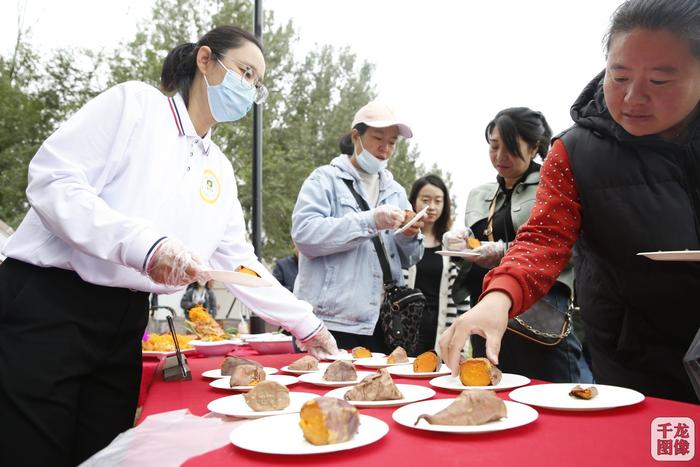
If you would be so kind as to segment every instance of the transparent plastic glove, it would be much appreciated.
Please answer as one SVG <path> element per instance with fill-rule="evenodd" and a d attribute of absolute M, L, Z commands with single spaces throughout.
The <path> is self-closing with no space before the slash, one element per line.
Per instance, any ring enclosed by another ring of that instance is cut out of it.
<path fill-rule="evenodd" d="M 452 251 L 463 251 L 469 249 L 467 239 L 474 238 L 474 234 L 470 228 L 466 227 L 451 230 L 443 234 L 442 242 L 445 249 Z"/>
<path fill-rule="evenodd" d="M 320 331 L 305 342 L 297 342 L 298 347 L 302 350 L 306 351 L 313 356 L 320 360 L 339 353 L 339 351 L 335 339 L 325 326 Z"/>
<path fill-rule="evenodd" d="M 204 268 L 199 259 L 190 253 L 182 243 L 174 239 L 165 239 L 157 248 L 151 258 L 147 267 L 146 273 L 154 282 L 172 286 L 180 286 L 189 284 L 198 280 L 207 279 L 203 273 Z"/>
<path fill-rule="evenodd" d="M 372 210 L 374 219 L 375 225 L 378 230 L 391 229 L 397 229 L 403 222 L 405 215 L 404 211 L 397 207 L 392 205 L 381 205 Z"/>
<path fill-rule="evenodd" d="M 494 242 L 481 242 L 480 246 L 472 250 L 476 253 L 480 253 L 478 257 L 474 257 L 473 262 L 479 266 L 486 269 L 491 269 L 497 266 L 505 254 L 507 247 L 506 243 L 501 240 Z"/>

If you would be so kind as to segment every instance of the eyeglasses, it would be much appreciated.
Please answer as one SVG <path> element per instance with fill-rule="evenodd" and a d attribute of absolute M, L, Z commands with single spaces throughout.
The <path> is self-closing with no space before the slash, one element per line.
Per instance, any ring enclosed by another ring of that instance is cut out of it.
<path fill-rule="evenodd" d="M 245 86 L 251 89 L 255 89 L 254 102 L 257 104 L 262 104 L 267 99 L 269 92 L 267 88 L 263 85 L 261 80 L 252 66 L 246 64 L 233 59 L 229 59 L 239 68 L 240 72 L 227 68 L 220 59 L 216 59 L 224 69 L 241 77 L 241 83 Z"/>

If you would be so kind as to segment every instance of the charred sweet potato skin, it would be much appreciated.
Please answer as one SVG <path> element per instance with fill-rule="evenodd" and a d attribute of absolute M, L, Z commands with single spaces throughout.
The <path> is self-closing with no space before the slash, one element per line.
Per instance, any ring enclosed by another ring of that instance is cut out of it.
<path fill-rule="evenodd" d="M 402 347 L 398 346 L 391 353 L 387 358 L 387 363 L 391 364 L 400 363 L 404 363 L 408 362 L 408 357 L 406 351 Z"/>
<path fill-rule="evenodd" d="M 413 369 L 414 373 L 422 373 L 433 372 L 437 371 L 440 364 L 440 360 L 436 353 L 431 351 L 428 351 L 421 354 L 416 357 L 413 363 Z"/>
<path fill-rule="evenodd" d="M 360 383 L 355 385 L 345 393 L 344 400 L 361 401 L 373 401 L 394 400 L 403 399 L 403 395 L 394 383 L 390 375 L 386 369 L 381 369 L 376 373 L 365 377 Z"/>
<path fill-rule="evenodd" d="M 255 411 L 268 411 L 281 410 L 289 406 L 290 402 L 289 391 L 286 387 L 274 381 L 267 380 L 261 382 L 250 391 L 244 394 L 244 398 L 247 405 Z"/>
<path fill-rule="evenodd" d="M 353 364 L 349 362 L 341 360 L 338 360 L 329 365 L 323 375 L 322 379 L 326 381 L 353 381 L 357 379 L 357 373 Z"/>
<path fill-rule="evenodd" d="M 352 438 L 359 428 L 359 410 L 342 399 L 326 397 L 319 397 L 306 402 L 301 408 L 299 424 L 307 441 L 315 445 L 322 445 L 339 443 L 347 441 Z"/>
<path fill-rule="evenodd" d="M 302 357 L 289 365 L 288 368 L 292 370 L 307 371 L 318 370 L 318 365 L 319 361 L 314 357 L 310 355 Z"/>
<path fill-rule="evenodd" d="M 479 425 L 498 420 L 507 416 L 507 410 L 504 402 L 493 391 L 483 390 L 466 390 L 461 393 L 452 403 L 445 408 L 434 414 L 423 414 L 418 417 L 415 423 L 416 425 L 423 419 L 431 424 L 437 425 L 466 426 Z"/>
<path fill-rule="evenodd" d="M 226 357 L 222 363 L 221 370 L 222 376 L 229 376 L 233 374 L 233 372 L 237 366 L 245 364 L 251 365 L 258 366 L 262 368 L 262 365 L 257 362 L 243 358 L 237 357 Z"/>
<path fill-rule="evenodd" d="M 459 375 L 461 383 L 466 386 L 489 386 L 498 384 L 500 382 L 502 375 L 499 369 L 492 364 L 487 358 L 471 358 L 460 363 L 460 368 Z"/>
<path fill-rule="evenodd" d="M 266 379 L 266 374 L 262 367 L 246 364 L 242 364 L 235 367 L 229 381 L 231 387 L 238 386 L 245 386 L 256 385 Z"/>

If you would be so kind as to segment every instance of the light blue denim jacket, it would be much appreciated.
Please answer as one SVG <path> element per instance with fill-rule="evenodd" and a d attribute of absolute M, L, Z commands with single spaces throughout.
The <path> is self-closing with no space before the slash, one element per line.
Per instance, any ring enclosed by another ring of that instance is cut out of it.
<path fill-rule="evenodd" d="M 378 234 L 371 211 L 362 211 L 343 179 L 352 180 L 355 190 L 366 200 L 358 173 L 346 155 L 339 155 L 329 164 L 316 169 L 305 181 L 299 193 L 292 217 L 292 237 L 299 250 L 299 271 L 295 284 L 294 292 L 297 297 L 312 304 L 316 315 L 332 330 L 356 334 L 371 335 L 377 322 L 383 289 L 382 271 L 371 238 Z M 417 263 L 423 255 L 422 234 L 410 237 L 384 229 L 381 234 L 395 283 L 402 285 L 404 281 L 401 270 Z M 404 189 L 394 179 L 389 170 L 381 170 L 380 175 L 378 205 L 391 204 L 403 209 L 411 209 Z"/>

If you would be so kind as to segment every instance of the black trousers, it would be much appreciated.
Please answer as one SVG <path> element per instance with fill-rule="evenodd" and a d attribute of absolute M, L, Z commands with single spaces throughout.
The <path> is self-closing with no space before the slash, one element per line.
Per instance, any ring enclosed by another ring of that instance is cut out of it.
<path fill-rule="evenodd" d="M 3 427 L 0 437 L 0 466 L 75 466 L 109 444 L 119 433 L 133 426 L 141 374 L 141 340 L 147 322 L 148 294 L 86 283 L 75 272 L 54 268 L 42 268 L 8 258 L 0 267 L 0 417 Z"/>
<path fill-rule="evenodd" d="M 386 345 L 384 342 L 384 334 L 378 321 L 375 327 L 373 335 L 363 335 L 330 330 L 330 331 L 336 340 L 337 345 L 339 349 L 345 349 L 349 351 L 355 347 L 361 346 L 366 348 L 373 352 L 381 352 L 387 354 L 394 349 L 387 349 Z"/>

